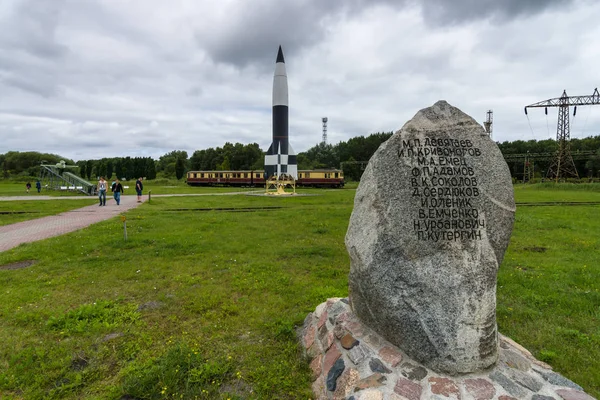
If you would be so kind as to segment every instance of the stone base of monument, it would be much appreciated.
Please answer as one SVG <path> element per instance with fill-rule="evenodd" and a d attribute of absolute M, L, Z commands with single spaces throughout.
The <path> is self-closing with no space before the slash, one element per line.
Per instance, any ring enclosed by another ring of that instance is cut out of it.
<path fill-rule="evenodd" d="M 313 372 L 313 392 L 316 399 L 381 400 L 405 400 L 434 399 L 478 400 L 491 399 L 505 400 L 518 399 L 545 400 L 589 400 L 594 398 L 585 393 L 577 384 L 552 371 L 550 366 L 534 358 L 529 351 L 510 339 L 501 335 L 499 339 L 499 359 L 494 367 L 482 372 L 456 376 L 438 373 L 422 366 L 358 320 L 352 311 L 347 299 L 333 298 L 319 305 L 314 312 L 309 314 L 299 334 L 300 340 L 306 353 L 311 360 L 310 365 Z"/>

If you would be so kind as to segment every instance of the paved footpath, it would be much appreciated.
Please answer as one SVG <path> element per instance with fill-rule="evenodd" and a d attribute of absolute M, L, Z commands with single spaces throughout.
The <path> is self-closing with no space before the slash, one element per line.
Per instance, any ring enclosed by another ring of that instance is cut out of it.
<path fill-rule="evenodd" d="M 69 211 L 56 215 L 49 216 L 4 226 L 0 226 L 0 252 L 8 250 L 22 244 L 57 236 L 84 228 L 90 225 L 116 216 L 141 204 L 137 202 L 137 195 L 126 195 L 121 197 L 121 204 L 117 206 L 112 196 L 107 196 L 107 206 L 99 206 L 97 202 L 93 205 Z M 44 196 L 24 197 L 2 197 L 0 201 L 39 200 L 63 200 L 77 198 L 92 199 L 88 196 L 78 197 L 56 197 Z"/>
<path fill-rule="evenodd" d="M 22 244 L 57 236 L 84 228 L 90 225 L 113 217 L 123 212 L 136 207 L 141 204 L 137 202 L 137 195 L 121 195 L 121 204 L 117 206 L 111 195 L 107 195 L 107 206 L 99 206 L 97 202 L 93 205 L 69 211 L 56 215 L 49 216 L 4 226 L 0 226 L 0 252 L 8 250 Z M 42 195 L 32 196 L 23 196 L 0 197 L 0 201 L 21 201 L 52 200 L 93 199 L 88 196 L 79 196 L 59 197 Z M 234 195 L 257 193 L 261 193 L 265 191 L 256 191 L 254 192 L 230 192 L 195 194 L 175 194 L 153 195 L 151 197 L 160 197 Z M 149 197 L 145 195 L 141 198 L 145 201 Z"/>

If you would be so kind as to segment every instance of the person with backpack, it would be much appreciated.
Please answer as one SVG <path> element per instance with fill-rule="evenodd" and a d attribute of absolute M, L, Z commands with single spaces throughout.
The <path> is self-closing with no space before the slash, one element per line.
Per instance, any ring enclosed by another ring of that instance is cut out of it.
<path fill-rule="evenodd" d="M 106 204 L 106 199 L 107 181 L 103 178 L 105 177 L 101 176 L 98 183 L 97 187 L 99 199 L 100 203 L 99 206 L 105 206 Z"/>

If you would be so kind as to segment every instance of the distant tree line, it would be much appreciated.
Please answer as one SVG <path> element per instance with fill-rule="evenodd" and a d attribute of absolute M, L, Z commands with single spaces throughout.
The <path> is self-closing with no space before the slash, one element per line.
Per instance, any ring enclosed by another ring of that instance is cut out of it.
<path fill-rule="evenodd" d="M 127 180 L 142 177 L 149 179 L 156 179 L 156 165 L 154 160 L 150 157 L 117 157 L 115 158 L 103 158 L 99 160 L 81 160 L 76 163 L 79 167 L 79 176 L 88 180 L 95 180 L 102 175 L 107 179 L 116 178 Z"/>
<path fill-rule="evenodd" d="M 54 154 L 11 151 L 5 154 L 0 154 L 0 170 L 4 178 L 23 176 L 34 177 L 39 175 L 41 163 L 55 164 L 62 160 L 71 165 L 79 165 L 79 175 L 88 180 L 94 180 L 99 176 L 124 178 L 128 180 L 142 176 L 147 179 L 164 178 L 182 179 L 188 170 L 262 170 L 264 166 L 264 153 L 256 142 L 248 145 L 227 142 L 223 147 L 196 150 L 189 159 L 186 151 L 174 150 L 154 160 L 150 157 L 128 157 L 106 158 L 98 160 L 81 160 L 76 162 Z M 321 143 L 297 155 L 298 169 L 342 168 L 347 180 L 359 180 L 366 164 L 381 144 L 391 137 L 394 132 L 379 132 L 364 136 L 358 136 L 334 145 Z M 531 160 L 536 178 L 541 178 L 545 176 L 552 161 L 551 155 L 557 151 L 557 144 L 555 140 L 548 140 L 511 141 L 499 142 L 498 146 L 504 155 L 529 154 L 544 153 L 550 155 L 545 159 L 535 158 Z M 600 135 L 581 139 L 570 139 L 571 152 L 575 155 L 575 164 L 580 177 L 600 177 Z M 508 162 L 513 179 L 518 180 L 523 179 L 524 159 Z M 578 152 L 594 152 L 583 157 L 578 157 Z"/>
<path fill-rule="evenodd" d="M 34 152 L 24 152 L 10 151 L 4 154 L 0 154 L 0 168 L 3 178 L 8 178 L 21 175 L 22 176 L 35 177 L 39 175 L 40 171 L 40 164 L 55 164 L 62 160 L 63 160 L 70 165 L 74 165 L 74 161 L 54 154 Z"/>
<path fill-rule="evenodd" d="M 520 154 L 547 154 L 550 156 L 545 159 L 533 158 L 529 161 L 533 170 L 536 179 L 541 179 L 545 177 L 553 159 L 552 155 L 555 154 L 558 148 L 558 143 L 552 139 L 548 139 L 539 141 L 533 140 L 526 141 L 520 140 L 513 141 L 511 142 L 507 141 L 497 144 L 504 156 Z M 580 178 L 596 178 L 600 177 L 600 136 L 593 136 L 582 139 L 572 138 L 570 144 L 571 153 L 574 157 L 574 163 Z M 522 180 L 524 172 L 524 165 L 525 161 L 522 159 L 518 161 L 508 162 L 512 177 L 518 180 Z M 583 157 L 578 156 L 578 152 L 594 152 L 594 154 Z"/>

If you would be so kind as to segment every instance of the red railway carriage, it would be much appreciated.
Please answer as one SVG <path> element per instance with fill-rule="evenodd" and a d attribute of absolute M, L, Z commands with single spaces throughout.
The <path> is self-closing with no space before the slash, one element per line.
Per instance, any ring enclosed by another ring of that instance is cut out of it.
<path fill-rule="evenodd" d="M 264 171 L 188 171 L 187 176 L 186 183 L 191 186 L 214 186 L 218 185 L 227 186 L 265 186 Z"/>
<path fill-rule="evenodd" d="M 318 170 L 302 170 L 298 171 L 298 178 L 296 182 L 296 186 L 315 187 L 344 187 L 343 171 L 335 169 L 331 170 L 325 169 L 320 169 Z"/>
<path fill-rule="evenodd" d="M 246 170 L 244 171 L 188 171 L 187 176 L 186 183 L 191 186 L 247 186 L 252 187 L 265 185 L 264 170 Z M 298 171 L 298 178 L 296 181 L 296 186 L 315 187 L 344 187 L 343 171 L 337 169 L 327 170 L 302 170 Z"/>

